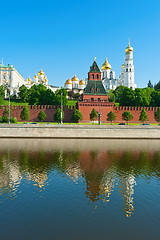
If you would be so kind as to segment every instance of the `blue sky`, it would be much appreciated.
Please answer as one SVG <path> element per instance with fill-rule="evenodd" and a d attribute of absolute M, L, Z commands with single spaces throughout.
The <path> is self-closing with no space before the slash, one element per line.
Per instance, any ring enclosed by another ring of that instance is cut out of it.
<path fill-rule="evenodd" d="M 62 86 L 69 76 L 71 78 L 76 74 L 79 79 L 85 79 L 95 56 L 97 59 L 97 64 L 101 67 L 106 57 L 116 73 L 116 77 L 119 76 L 125 55 L 125 47 L 127 46 L 129 35 L 131 39 L 131 45 L 134 49 L 135 83 L 140 87 L 145 87 L 149 79 L 154 83 L 160 81 L 160 0 L 154 0 L 150 1 L 146 0 L 122 1 L 116 0 L 112 1 L 102 0 L 97 1 L 93 0 L 71 0 L 65 1 L 47 0 L 43 1 L 31 0 L 26 1 L 18 0 L 13 1 L 8 0 L 1 3 L 1 11 L 0 16 L 1 26 L 0 49 L 0 58 L 2 58 L 5 64 L 11 63 L 26 80 L 29 75 L 33 80 L 33 76 L 42 68 L 48 78 L 50 84 L 57 86 Z"/>

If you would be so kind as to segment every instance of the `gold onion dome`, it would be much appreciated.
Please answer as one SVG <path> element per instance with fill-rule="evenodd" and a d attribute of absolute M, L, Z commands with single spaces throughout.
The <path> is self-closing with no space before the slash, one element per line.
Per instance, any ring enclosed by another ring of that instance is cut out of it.
<path fill-rule="evenodd" d="M 45 82 L 48 82 L 48 80 L 46 76 L 44 78 Z"/>
<path fill-rule="evenodd" d="M 79 85 L 85 85 L 85 82 L 82 78 L 79 83 Z"/>
<path fill-rule="evenodd" d="M 102 70 L 110 70 L 111 68 L 111 66 L 108 62 L 107 57 L 105 62 L 102 66 Z"/>
<path fill-rule="evenodd" d="M 42 68 L 38 74 L 39 75 L 44 75 L 44 71 L 43 73 Z"/>
<path fill-rule="evenodd" d="M 72 80 L 71 82 L 70 78 L 64 83 L 67 84 L 72 84 Z"/>
<path fill-rule="evenodd" d="M 126 46 L 125 52 L 128 53 L 133 52 L 133 48 L 130 46 L 130 42 L 129 41 L 127 48 Z"/>
<path fill-rule="evenodd" d="M 35 75 L 34 78 L 37 78 L 37 75 Z"/>
<path fill-rule="evenodd" d="M 122 64 L 122 68 L 126 67 L 125 66 L 125 64 Z"/>
<path fill-rule="evenodd" d="M 76 77 L 76 73 L 73 78 L 70 80 L 74 81 L 78 81 L 80 80 Z"/>
<path fill-rule="evenodd" d="M 26 80 L 28 81 L 32 81 L 30 77 Z"/>

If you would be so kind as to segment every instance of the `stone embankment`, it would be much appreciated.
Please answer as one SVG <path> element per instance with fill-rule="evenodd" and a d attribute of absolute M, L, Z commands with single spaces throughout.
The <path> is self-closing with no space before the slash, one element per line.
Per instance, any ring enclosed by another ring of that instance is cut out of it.
<path fill-rule="evenodd" d="M 11 125 L 5 124 L 0 124 L 0 138 L 44 138 L 67 139 L 160 139 L 160 126 L 146 126 L 148 125 L 140 126 L 131 126 L 124 125 L 126 126 L 112 125 L 74 125 L 68 124 L 70 125 L 65 125 L 43 124 L 9 124 Z"/>

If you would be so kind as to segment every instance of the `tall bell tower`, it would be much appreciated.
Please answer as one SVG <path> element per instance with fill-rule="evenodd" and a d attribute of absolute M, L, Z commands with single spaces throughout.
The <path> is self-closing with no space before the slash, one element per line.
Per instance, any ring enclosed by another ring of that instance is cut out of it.
<path fill-rule="evenodd" d="M 134 73 L 133 56 L 133 49 L 130 45 L 130 40 L 128 44 L 128 45 L 125 50 L 125 62 L 123 66 L 123 75 L 124 73 L 123 77 L 124 85 L 125 86 L 129 88 L 132 88 L 133 90 L 137 87 L 136 86 L 134 83 Z"/>

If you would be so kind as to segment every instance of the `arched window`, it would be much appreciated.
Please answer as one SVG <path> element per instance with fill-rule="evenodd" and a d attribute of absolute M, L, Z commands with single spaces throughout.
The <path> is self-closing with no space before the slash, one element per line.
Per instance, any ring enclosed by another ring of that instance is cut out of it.
<path fill-rule="evenodd" d="M 99 76 L 97 73 L 97 78 L 98 80 Z"/>
<path fill-rule="evenodd" d="M 92 79 L 94 79 L 94 74 L 92 74 Z"/>

